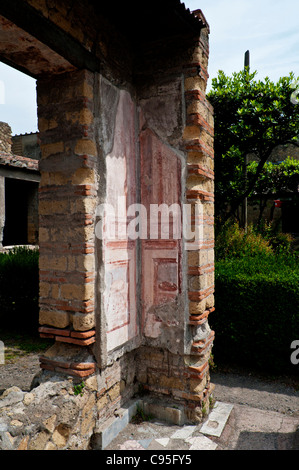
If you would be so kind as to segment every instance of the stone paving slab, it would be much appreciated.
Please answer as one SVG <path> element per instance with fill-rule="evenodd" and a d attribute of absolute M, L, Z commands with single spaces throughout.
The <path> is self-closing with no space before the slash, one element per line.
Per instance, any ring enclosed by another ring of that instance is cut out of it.
<path fill-rule="evenodd" d="M 208 420 L 204 423 L 200 429 L 201 433 L 212 436 L 220 437 L 227 421 L 231 412 L 233 408 L 233 405 L 217 401 L 214 406 L 214 407 L 209 415 Z"/>
<path fill-rule="evenodd" d="M 299 418 L 288 416 L 282 413 L 254 408 L 244 405 L 217 402 L 217 407 L 209 415 L 208 419 L 204 425 L 193 426 L 187 425 L 181 426 L 164 423 L 154 420 L 137 424 L 130 422 L 124 430 L 106 447 L 106 451 L 130 450 L 143 451 L 185 451 L 212 450 L 299 450 Z M 214 422 L 214 428 L 210 429 L 212 433 L 207 434 L 207 424 L 210 421 Z M 217 435 L 213 435 L 214 430 L 217 429 Z M 215 422 L 219 423 L 216 427 Z"/>
<path fill-rule="evenodd" d="M 191 445 L 192 446 L 188 449 L 191 450 L 216 450 L 217 446 L 217 443 L 212 441 L 212 440 L 203 435 L 200 435 L 200 436 L 189 438 L 187 440 Z"/>
<path fill-rule="evenodd" d="M 181 426 L 173 424 L 169 424 L 155 420 L 148 422 L 143 422 L 138 425 L 130 422 L 127 426 L 105 449 L 106 450 L 170 450 L 174 451 L 181 450 L 215 450 L 218 444 L 202 433 L 201 430 L 202 424 L 198 425 L 187 425 Z M 217 435 L 222 430 L 227 420 L 232 409 L 232 405 L 228 405 L 217 402 L 215 404 L 215 412 L 213 418 L 214 424 L 217 420 Z"/>

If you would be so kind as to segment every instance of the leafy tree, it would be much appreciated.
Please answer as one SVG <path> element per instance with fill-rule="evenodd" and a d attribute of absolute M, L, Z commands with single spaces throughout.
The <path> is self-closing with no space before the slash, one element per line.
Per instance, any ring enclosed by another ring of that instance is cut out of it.
<path fill-rule="evenodd" d="M 212 80 L 212 90 L 208 93 L 208 98 L 214 108 L 215 126 L 215 164 L 216 186 L 215 190 L 216 202 L 216 215 L 226 220 L 233 215 L 244 199 L 252 193 L 264 167 L 276 147 L 290 143 L 298 146 L 299 124 L 299 108 L 293 100 L 295 78 L 293 72 L 287 77 L 280 78 L 276 84 L 266 77 L 264 81 L 257 81 L 255 77 L 257 72 L 250 73 L 248 68 L 229 77 L 225 75 L 223 71 L 219 71 L 218 76 Z M 244 162 L 247 154 L 253 155 L 257 163 L 253 171 L 249 171 L 246 178 L 244 178 Z"/>
<path fill-rule="evenodd" d="M 299 160 L 288 157 L 284 161 L 277 163 L 267 161 L 260 173 L 257 181 L 252 192 L 248 195 L 251 196 L 260 197 L 260 210 L 258 224 L 260 224 L 265 207 L 269 198 L 273 195 L 281 197 L 298 192 L 299 178 Z M 255 176 L 258 165 L 258 161 L 251 161 L 247 167 L 247 175 Z"/>

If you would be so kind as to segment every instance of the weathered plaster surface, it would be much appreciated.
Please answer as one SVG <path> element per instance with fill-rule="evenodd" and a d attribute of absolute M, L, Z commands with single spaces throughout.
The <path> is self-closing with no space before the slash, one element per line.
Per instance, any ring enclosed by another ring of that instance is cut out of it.
<path fill-rule="evenodd" d="M 120 90 L 117 109 L 115 105 L 117 94 L 112 86 L 108 87 L 106 83 L 105 88 L 108 93 L 108 101 L 112 104 L 111 113 L 116 112 L 115 120 L 108 132 L 106 150 L 114 135 L 111 152 L 106 156 L 106 204 L 114 208 L 117 219 L 111 228 L 115 230 L 115 237 L 112 237 L 105 231 L 103 260 L 105 272 L 104 285 L 104 313 L 107 324 L 107 348 L 108 352 L 133 339 L 138 333 L 137 310 L 136 277 L 136 241 L 128 239 L 125 232 L 119 238 L 119 230 L 125 230 L 127 218 L 127 210 L 129 206 L 136 203 L 136 162 L 135 105 L 127 91 Z M 123 204 L 123 213 L 119 214 L 120 205 Z"/>
<path fill-rule="evenodd" d="M 147 209 L 149 222 L 148 227 L 148 238 L 141 241 L 142 251 L 142 296 L 143 300 L 142 319 L 143 333 L 147 343 L 150 338 L 155 340 L 152 344 L 161 344 L 171 351 L 183 350 L 184 310 L 182 298 L 182 240 L 180 230 L 177 223 L 173 224 L 172 214 L 169 210 L 173 204 L 181 208 L 181 161 L 177 154 L 156 135 L 152 130 L 147 128 L 142 131 L 140 137 L 141 165 L 141 200 Z M 169 218 L 165 217 L 164 224 L 154 218 L 158 225 L 153 235 L 159 234 L 155 240 L 150 238 L 153 220 L 150 221 L 151 209 L 156 203 L 160 208 L 163 203 Z"/>
<path fill-rule="evenodd" d="M 101 139 L 103 146 L 106 173 L 105 182 L 105 203 L 114 210 L 117 222 L 111 222 L 106 216 L 103 246 L 104 273 L 100 278 L 102 283 L 103 311 L 107 327 L 107 353 L 112 351 L 137 337 L 141 331 L 146 343 L 151 339 L 155 345 L 161 344 L 176 352 L 184 350 L 185 309 L 182 292 L 182 251 L 181 226 L 174 226 L 171 212 L 169 221 L 164 225 L 159 222 L 153 227 L 153 219 L 150 220 L 151 206 L 164 204 L 168 210 L 173 204 L 181 205 L 182 160 L 177 151 L 168 143 L 178 131 L 178 126 L 181 119 L 181 79 L 176 80 L 174 84 L 156 87 L 157 96 L 147 99 L 143 98 L 137 105 L 128 91 L 118 89 L 106 80 L 101 78 Z M 145 224 L 146 232 L 142 234 L 142 239 L 135 240 L 128 236 L 126 227 L 138 214 Z M 140 201 L 147 214 L 128 212 L 128 208 Z M 151 239 L 153 229 L 157 236 Z M 141 293 L 137 290 L 141 282 Z"/>

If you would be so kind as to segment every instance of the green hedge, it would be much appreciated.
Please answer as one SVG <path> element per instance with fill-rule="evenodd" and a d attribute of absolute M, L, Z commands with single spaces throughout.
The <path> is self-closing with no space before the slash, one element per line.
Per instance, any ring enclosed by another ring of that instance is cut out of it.
<path fill-rule="evenodd" d="M 216 334 L 213 352 L 216 364 L 226 362 L 249 366 L 276 373 L 297 372 L 298 366 L 294 366 L 290 361 L 291 351 L 290 346 L 293 340 L 299 340 L 299 315 L 298 311 L 299 299 L 299 276 L 298 259 L 293 255 L 287 253 L 273 254 L 263 254 L 265 255 L 217 260 L 215 267 L 215 299 L 216 311 L 210 316 L 210 323 Z"/>
<path fill-rule="evenodd" d="M 0 321 L 1 329 L 12 329 L 18 331 L 37 332 L 38 326 L 38 303 L 39 291 L 38 250 L 31 250 L 24 247 L 18 247 L 7 253 L 0 253 Z"/>

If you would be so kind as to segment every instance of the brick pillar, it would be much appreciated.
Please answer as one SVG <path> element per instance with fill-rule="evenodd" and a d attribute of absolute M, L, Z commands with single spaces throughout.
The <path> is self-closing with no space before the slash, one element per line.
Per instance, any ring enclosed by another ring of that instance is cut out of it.
<path fill-rule="evenodd" d="M 0 151 L 3 152 L 11 154 L 12 141 L 11 134 L 11 128 L 8 124 L 4 122 L 0 122 Z"/>
<path fill-rule="evenodd" d="M 185 358 L 185 362 L 189 362 L 187 371 L 190 381 L 190 399 L 196 400 L 196 396 L 201 398 L 201 406 L 208 410 L 209 397 L 214 387 L 210 382 L 209 371 L 209 361 L 215 333 L 209 328 L 208 319 L 210 313 L 214 311 L 214 197 L 213 109 L 206 99 L 205 93 L 208 76 L 207 72 L 208 60 L 208 27 L 202 30 L 201 36 L 195 46 L 191 64 L 186 64 L 185 75 L 186 126 L 184 132 L 185 146 L 187 154 L 186 202 L 192 205 L 193 222 L 193 229 L 198 223 L 201 227 L 201 239 L 198 244 L 188 249 L 188 270 L 186 274 L 188 278 L 189 326 L 191 336 L 191 349 L 189 359 Z"/>
<path fill-rule="evenodd" d="M 143 204 L 164 203 L 169 207 L 174 202 L 191 209 L 191 230 L 198 228 L 199 238 L 194 241 L 184 236 L 179 240 L 142 240 L 142 295 L 143 307 L 142 318 L 143 346 L 140 350 L 140 360 L 138 364 L 138 380 L 149 393 L 161 403 L 162 408 L 173 403 L 181 409 L 185 422 L 200 422 L 209 411 L 210 400 L 214 387 L 210 382 L 209 363 L 214 336 L 207 319 L 214 309 L 214 184 L 213 157 L 213 111 L 205 96 L 208 74 L 208 27 L 204 27 L 199 38 L 189 37 L 185 41 L 163 43 L 163 47 L 147 51 L 150 58 L 146 71 L 142 70 L 142 78 L 153 75 L 154 82 L 149 81 L 148 87 L 142 82 L 140 101 L 142 115 L 140 135 L 141 171 L 141 200 Z M 170 54 L 176 50 L 175 58 Z M 168 62 L 167 57 L 173 58 Z"/>
<path fill-rule="evenodd" d="M 42 358 L 42 367 L 46 369 L 65 368 L 74 375 L 87 375 L 93 371 L 95 365 L 89 364 L 81 365 L 81 372 L 71 360 L 63 365 L 56 360 L 56 350 L 61 352 L 61 345 L 87 346 L 95 342 L 95 289 L 94 222 L 97 182 L 95 167 L 97 152 L 93 128 L 93 108 L 94 104 L 93 87 L 94 75 L 86 71 L 80 71 L 38 80 L 38 114 L 42 156 L 40 164 L 41 178 L 39 192 L 39 235 L 40 257 L 40 312 L 39 319 L 41 336 L 51 337 L 56 340 L 56 348 L 51 354 Z M 72 360 L 72 353 L 65 353 Z"/>

